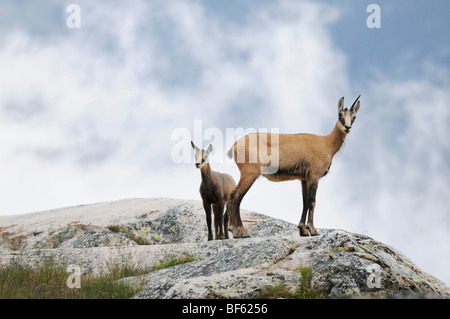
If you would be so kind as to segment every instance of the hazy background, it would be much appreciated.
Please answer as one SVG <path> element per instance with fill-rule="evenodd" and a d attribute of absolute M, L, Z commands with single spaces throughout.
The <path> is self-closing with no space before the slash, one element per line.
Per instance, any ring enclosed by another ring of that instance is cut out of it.
<path fill-rule="evenodd" d="M 450 184 L 450 146 L 448 139 L 450 132 L 450 26 L 448 1 L 217 1 L 1 1 L 0 6 L 0 171 L 0 215 L 19 214 L 67 206 L 135 197 L 166 197 L 199 199 L 200 174 L 193 163 L 174 163 L 171 154 L 180 139 L 171 139 L 177 128 L 190 132 L 197 145 L 206 147 L 211 137 L 200 135 L 211 127 L 225 132 L 226 128 L 275 128 L 284 133 L 307 132 L 324 135 L 331 131 L 337 119 L 337 101 L 344 95 L 346 107 L 361 93 L 361 107 L 343 150 L 335 158 L 329 174 L 319 182 L 315 220 L 317 228 L 340 228 L 368 235 L 393 246 L 405 254 L 426 271 L 450 284 Z M 301 186 L 299 182 L 273 183 L 260 178 L 244 199 L 241 207 L 297 223 L 301 212 Z M 225 171 L 239 179 L 238 168 L 230 161 L 223 163 L 218 154 L 226 151 L 233 141 L 217 140 L 212 144 L 223 146 L 211 161 L 213 169 Z M 81 29 L 69 29 L 66 25 L 68 3 L 80 4 Z M 377 3 L 381 9 L 381 29 L 368 29 L 366 6 Z M 194 135 L 194 120 L 201 120 L 203 130 Z"/>

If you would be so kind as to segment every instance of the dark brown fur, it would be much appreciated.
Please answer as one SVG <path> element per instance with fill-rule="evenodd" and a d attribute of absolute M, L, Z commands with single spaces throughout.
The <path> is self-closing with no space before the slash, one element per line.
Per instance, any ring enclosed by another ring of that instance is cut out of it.
<path fill-rule="evenodd" d="M 230 175 L 217 172 L 211 170 L 208 162 L 201 169 L 202 183 L 201 181 L 200 192 L 203 202 L 203 204 L 206 214 L 208 230 L 208 240 L 212 240 L 213 238 L 211 227 L 211 205 L 214 213 L 215 239 L 229 239 L 228 230 L 228 216 L 224 212 L 224 207 L 230 198 L 230 195 L 236 186 L 234 180 Z"/>
<path fill-rule="evenodd" d="M 208 240 L 212 240 L 213 236 L 211 226 L 211 207 L 214 214 L 215 239 L 228 239 L 228 215 L 224 213 L 225 209 L 223 209 L 232 196 L 230 196 L 236 185 L 234 179 L 229 175 L 211 170 L 208 160 L 209 154 L 213 147 L 209 147 L 207 151 L 203 150 L 199 150 L 191 141 L 193 147 L 196 152 L 201 153 L 201 161 L 196 162 L 196 166 L 200 168 L 202 180 L 200 187 L 200 192 L 205 210 L 208 230 Z"/>
<path fill-rule="evenodd" d="M 307 179 L 309 176 L 309 172 L 311 165 L 307 160 L 303 159 L 300 160 L 300 161 L 289 167 L 280 167 L 277 172 L 276 175 L 281 176 L 293 176 L 300 177 L 300 179 Z"/>

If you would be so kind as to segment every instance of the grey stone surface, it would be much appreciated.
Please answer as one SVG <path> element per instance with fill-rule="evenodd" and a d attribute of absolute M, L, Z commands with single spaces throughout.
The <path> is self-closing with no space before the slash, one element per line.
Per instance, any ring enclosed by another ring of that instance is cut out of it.
<path fill-rule="evenodd" d="M 266 286 L 283 285 L 292 292 L 302 283 L 301 269 L 306 268 L 312 269 L 311 288 L 326 297 L 343 298 L 351 297 L 364 298 L 404 298 L 415 296 L 430 298 L 450 298 L 450 289 L 439 280 L 425 273 L 404 255 L 393 248 L 366 236 L 336 229 L 319 229 L 320 237 L 300 237 L 296 225 L 249 211 L 242 211 L 242 218 L 251 238 L 207 241 L 206 222 L 201 202 L 170 199 L 130 199 L 119 201 L 80 206 L 18 216 L 0 217 L 0 265 L 17 263 L 32 267 L 44 262 L 51 262 L 58 265 L 80 265 L 83 275 L 106 273 L 116 267 L 132 266 L 149 269 L 164 260 L 189 256 L 193 256 L 195 261 L 120 280 L 143 288 L 134 298 L 246 298 L 257 297 Z M 139 245 L 136 238 L 143 239 L 146 245 Z"/>

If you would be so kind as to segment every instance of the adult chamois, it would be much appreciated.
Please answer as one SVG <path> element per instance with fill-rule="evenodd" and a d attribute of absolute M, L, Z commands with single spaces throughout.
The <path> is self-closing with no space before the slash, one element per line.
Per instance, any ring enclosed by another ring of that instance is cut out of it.
<path fill-rule="evenodd" d="M 360 107 L 359 95 L 350 109 L 344 108 L 344 96 L 338 101 L 338 119 L 334 128 L 331 133 L 325 136 L 321 136 L 310 134 L 282 134 L 256 133 L 247 135 L 236 141 L 227 153 L 229 157 L 233 157 L 240 171 L 240 179 L 237 186 L 231 195 L 231 199 L 227 206 L 227 212 L 230 224 L 229 228 L 235 238 L 248 237 L 247 231 L 243 225 L 240 216 L 240 203 L 247 192 L 258 177 L 262 175 L 271 181 L 278 182 L 292 180 L 301 180 L 302 187 L 303 205 L 302 215 L 298 227 L 301 236 L 314 236 L 318 235 L 313 222 L 317 188 L 319 179 L 327 174 L 330 168 L 334 155 L 340 150 L 347 135 L 350 131 L 356 115 Z M 267 161 L 267 154 L 270 154 L 271 161 Z M 309 218 L 305 226 L 307 214 Z"/>

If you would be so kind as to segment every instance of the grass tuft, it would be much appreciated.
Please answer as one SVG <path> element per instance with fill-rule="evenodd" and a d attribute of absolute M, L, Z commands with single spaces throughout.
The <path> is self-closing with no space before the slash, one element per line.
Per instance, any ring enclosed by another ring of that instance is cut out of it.
<path fill-rule="evenodd" d="M 261 292 L 257 297 L 263 299 L 324 299 L 324 296 L 322 294 L 311 289 L 312 269 L 308 267 L 299 269 L 301 274 L 302 280 L 300 286 L 293 292 L 284 284 L 280 284 L 268 286 L 264 287 Z"/>
<path fill-rule="evenodd" d="M 166 259 L 161 261 L 154 266 L 149 268 L 140 268 L 127 265 L 123 266 L 115 265 L 109 268 L 109 273 L 97 276 L 81 276 L 80 288 L 68 288 L 67 281 L 71 273 L 66 272 L 66 268 L 62 266 L 56 266 L 50 263 L 44 263 L 35 268 L 30 268 L 14 263 L 10 265 L 0 267 L 0 299 L 124 299 L 129 298 L 141 291 L 143 287 L 132 285 L 117 280 L 129 276 L 135 276 L 144 274 L 161 269 L 170 267 L 195 260 L 194 256 L 188 255 L 183 257 L 171 259 Z"/>
<path fill-rule="evenodd" d="M 110 274 L 95 277 L 91 276 L 81 276 L 81 288 L 69 288 L 67 285 L 67 280 L 70 275 L 64 267 L 47 264 L 43 264 L 35 268 L 29 268 L 17 265 L 9 266 L 0 268 L 0 299 L 112 299 L 110 298 L 119 299 L 129 298 L 140 291 L 140 287 L 135 287 L 116 281 L 116 277 Z"/>

